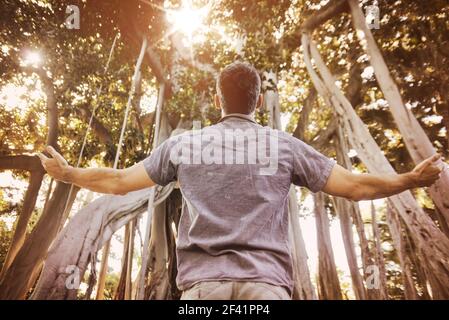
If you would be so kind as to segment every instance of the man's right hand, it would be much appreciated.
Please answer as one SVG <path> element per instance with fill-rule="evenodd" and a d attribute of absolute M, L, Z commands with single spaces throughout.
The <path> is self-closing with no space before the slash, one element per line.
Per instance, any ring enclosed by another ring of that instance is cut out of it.
<path fill-rule="evenodd" d="M 46 150 L 53 158 L 46 157 L 43 153 L 39 153 L 38 156 L 40 158 L 42 165 L 49 175 L 55 179 L 61 181 L 65 182 L 69 182 L 69 172 L 71 167 L 63 157 L 52 147 L 48 146 Z"/>

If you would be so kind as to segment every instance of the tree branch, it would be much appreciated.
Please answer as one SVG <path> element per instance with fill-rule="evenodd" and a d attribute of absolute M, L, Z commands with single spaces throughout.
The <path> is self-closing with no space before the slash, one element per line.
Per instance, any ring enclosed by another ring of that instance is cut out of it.
<path fill-rule="evenodd" d="M 354 62 L 349 72 L 349 81 L 346 90 L 346 95 L 351 104 L 355 109 L 357 105 L 358 105 L 363 102 L 362 95 L 361 96 L 362 85 L 362 81 L 360 65 L 356 62 Z"/>
<path fill-rule="evenodd" d="M 95 117 L 92 120 L 91 128 L 102 143 L 106 145 L 114 143 L 113 142 L 113 141 L 110 133 L 108 129 Z M 82 104 L 84 105 L 79 106 L 79 112 L 78 112 L 87 122 L 89 121 L 92 114 L 87 104 Z"/>
<path fill-rule="evenodd" d="M 15 155 L 11 156 L 0 156 L 0 170 L 20 170 L 33 171 L 44 170 L 38 157 L 34 156 L 26 155 Z"/>
<path fill-rule="evenodd" d="M 158 82 L 161 83 L 166 83 L 167 81 L 166 77 L 165 76 L 165 72 L 159 56 L 152 48 L 151 46 L 148 46 L 146 50 L 146 61 L 149 65 Z"/>
<path fill-rule="evenodd" d="M 311 14 L 299 28 L 295 34 L 299 35 L 306 32 L 311 32 L 320 25 L 337 15 L 349 11 L 349 7 L 346 0 L 332 0 L 328 2 L 329 3 L 317 11 Z"/>
<path fill-rule="evenodd" d="M 308 122 L 310 113 L 312 111 L 314 102 L 315 102 L 317 95 L 316 88 L 312 87 L 309 92 L 309 94 L 305 100 L 304 103 L 303 107 L 301 111 L 300 116 L 298 120 L 297 125 L 293 133 L 293 136 L 299 139 L 304 141 L 305 137 L 306 126 Z"/>
<path fill-rule="evenodd" d="M 314 137 L 310 143 L 311 146 L 318 150 L 323 148 L 326 144 L 329 144 L 329 142 L 332 138 L 337 128 L 337 122 L 334 117 L 329 123 L 326 129 L 322 130 Z"/>

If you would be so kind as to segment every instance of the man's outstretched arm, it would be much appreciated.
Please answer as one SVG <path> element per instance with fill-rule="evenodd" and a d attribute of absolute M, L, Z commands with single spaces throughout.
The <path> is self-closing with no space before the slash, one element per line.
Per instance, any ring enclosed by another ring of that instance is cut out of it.
<path fill-rule="evenodd" d="M 354 201 L 378 199 L 391 196 L 412 188 L 430 186 L 439 178 L 441 171 L 435 164 L 439 158 L 438 154 L 425 160 L 419 164 L 410 172 L 403 174 L 386 174 L 382 175 L 368 174 L 355 174 L 336 164 L 333 168 L 325 186 L 322 191 L 331 195 L 343 197 Z"/>
<path fill-rule="evenodd" d="M 65 159 L 52 147 L 47 147 L 47 151 L 53 158 L 49 158 L 43 154 L 38 154 L 43 166 L 47 173 L 55 179 L 68 183 L 72 183 L 80 187 L 101 193 L 118 194 L 125 194 L 129 192 L 153 186 L 155 184 L 148 175 L 142 162 L 140 162 L 131 167 L 124 169 L 98 168 L 75 168 L 69 165 Z"/>

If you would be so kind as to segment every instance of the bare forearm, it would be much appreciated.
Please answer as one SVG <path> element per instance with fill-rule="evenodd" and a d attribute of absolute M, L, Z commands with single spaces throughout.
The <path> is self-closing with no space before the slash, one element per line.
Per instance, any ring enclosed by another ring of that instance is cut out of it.
<path fill-rule="evenodd" d="M 45 149 L 53 156 L 49 158 L 41 152 L 38 156 L 44 168 L 51 177 L 57 180 L 71 183 L 83 188 L 89 189 L 96 192 L 114 194 L 125 194 L 129 192 L 138 190 L 153 186 L 155 184 L 151 179 L 142 161 L 128 168 L 124 169 L 98 168 L 72 168 L 67 162 L 53 147 L 50 146 Z"/>
<path fill-rule="evenodd" d="M 383 174 L 379 175 L 371 174 L 355 174 L 337 164 L 333 167 L 330 175 L 323 189 L 323 191 L 331 195 L 342 197 L 356 201 L 365 200 L 369 200 L 388 197 L 402 192 L 408 189 L 419 187 L 427 187 L 432 185 L 439 177 L 442 170 L 435 165 L 439 158 L 439 155 L 435 155 L 423 161 L 419 164 L 410 172 L 403 174 Z"/>
<path fill-rule="evenodd" d="M 402 192 L 408 189 L 413 188 L 416 186 L 414 175 L 412 172 L 402 174 L 387 174 L 383 175 L 365 174 L 360 174 L 358 180 L 358 187 L 355 188 L 354 193 L 354 200 L 370 200 L 388 197 Z"/>
<path fill-rule="evenodd" d="M 84 188 L 91 190 L 95 192 L 113 194 L 120 194 L 123 193 L 119 190 L 120 186 L 121 178 L 120 170 L 116 169 L 106 168 L 78 168 L 68 167 L 65 176 L 65 180 L 78 186 Z"/>

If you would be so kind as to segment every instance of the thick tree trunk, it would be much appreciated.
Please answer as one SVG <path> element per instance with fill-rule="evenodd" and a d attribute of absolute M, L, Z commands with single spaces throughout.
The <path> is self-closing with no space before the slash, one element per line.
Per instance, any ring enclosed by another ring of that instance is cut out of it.
<path fill-rule="evenodd" d="M 295 189 L 292 185 L 289 192 L 289 236 L 292 247 L 293 273 L 294 280 L 293 299 L 306 300 L 316 300 L 317 298 L 315 289 L 311 281 L 310 273 L 308 265 L 308 257 L 299 221 L 299 217 L 298 202 Z"/>
<path fill-rule="evenodd" d="M 153 299 L 158 300 L 173 299 L 173 294 L 176 290 L 172 288 L 173 282 L 173 268 L 177 267 L 172 263 L 176 261 L 175 248 L 175 236 L 171 228 L 172 222 L 177 221 L 176 217 L 177 213 L 172 210 L 177 210 L 175 203 L 164 202 L 154 206 L 150 216 L 151 220 L 151 236 L 148 249 L 148 267 L 144 269 L 142 267 L 140 272 L 144 272 L 143 279 L 144 296 L 137 299 Z M 175 182 L 169 185 L 170 195 L 175 186 Z M 159 193 L 160 186 L 157 190 Z"/>
<path fill-rule="evenodd" d="M 17 219 L 13 237 L 0 273 L 0 280 L 3 278 L 6 271 L 9 267 L 23 243 L 25 238 L 28 222 L 34 209 L 44 174 L 44 171 L 38 158 L 34 156 L 22 155 L 16 156 L 4 156 L 0 157 L 0 170 L 25 170 L 30 172 L 30 181 L 24 198 L 22 211 Z"/>
<path fill-rule="evenodd" d="M 132 264 L 132 260 L 134 252 L 134 244 L 135 232 L 136 220 L 131 220 L 125 227 L 124 234 L 124 238 L 122 259 L 121 272 L 119 280 L 114 298 L 116 300 L 131 300 L 132 284 L 131 278 Z"/>
<path fill-rule="evenodd" d="M 129 227 L 131 222 L 125 226 L 123 247 L 121 263 L 121 271 L 120 276 L 116 290 L 114 296 L 114 300 L 124 300 L 125 298 L 125 291 L 127 274 L 128 266 L 129 246 L 130 236 L 130 232 Z"/>
<path fill-rule="evenodd" d="M 364 286 L 363 279 L 359 271 L 353 236 L 353 226 L 350 214 L 351 209 L 350 204 L 346 199 L 335 197 L 335 205 L 338 216 L 340 220 L 340 225 L 342 236 L 351 276 L 352 286 L 355 296 L 356 300 L 366 300 L 367 298 L 366 291 Z"/>
<path fill-rule="evenodd" d="M 136 287 L 136 300 L 143 300 L 145 297 L 145 290 L 147 283 L 148 264 L 149 258 L 149 245 L 151 237 L 152 222 L 153 218 L 154 210 L 154 201 L 156 189 L 158 187 L 154 186 L 151 190 L 148 197 L 147 212 L 147 217 L 146 228 L 143 241 L 142 254 L 142 260 L 137 282 Z"/>
<path fill-rule="evenodd" d="M 415 285 L 413 279 L 411 268 L 411 263 L 410 259 L 406 253 L 406 243 L 403 237 L 402 232 L 401 225 L 399 217 L 395 211 L 391 207 L 390 203 L 387 201 L 387 222 L 394 247 L 398 256 L 399 261 L 402 271 L 402 276 L 404 287 L 404 294 L 406 300 L 416 300 L 418 297 Z"/>
<path fill-rule="evenodd" d="M 168 243 L 169 261 L 168 266 L 169 288 L 169 292 L 167 296 L 167 299 L 179 300 L 181 296 L 181 291 L 177 287 L 176 279 L 177 275 L 177 266 L 176 245 L 176 241 L 178 230 L 179 221 L 181 216 L 182 208 L 182 195 L 179 189 L 175 188 L 170 195 L 167 200 L 168 209 L 168 215 L 166 221 L 166 227 L 169 232 L 167 233 Z"/>
<path fill-rule="evenodd" d="M 169 291 L 169 279 L 167 266 L 170 258 L 169 257 L 168 240 L 167 233 L 168 233 L 166 220 L 167 218 L 167 204 L 164 202 L 154 208 L 152 223 L 151 237 L 149 247 L 149 262 L 148 266 L 149 270 L 148 277 L 148 286 L 146 290 L 148 293 L 148 299 L 165 300 Z"/>
<path fill-rule="evenodd" d="M 103 300 L 105 296 L 104 297 L 104 293 L 106 278 L 107 270 L 108 266 L 108 262 L 110 251 L 111 240 L 109 239 L 104 245 L 103 250 L 102 248 L 101 262 L 99 276 L 97 284 L 96 299 L 97 300 Z"/>
<path fill-rule="evenodd" d="M 154 299 L 163 300 L 178 299 L 181 294 L 177 288 L 176 283 L 177 266 L 176 263 L 176 229 L 179 221 L 182 202 L 182 197 L 179 191 L 172 191 L 166 201 L 154 209 L 153 226 L 157 226 L 161 227 L 164 223 L 164 228 L 158 228 L 157 232 L 153 230 L 151 241 L 155 242 L 150 244 L 150 255 L 148 279 L 148 284 L 145 289 L 145 299 Z M 163 245 L 155 245 L 158 241 L 162 241 Z M 158 215 L 155 219 L 155 215 Z"/>
<path fill-rule="evenodd" d="M 436 153 L 436 151 L 428 137 L 411 111 L 403 103 L 399 90 L 391 76 L 387 66 L 373 36 L 366 24 L 365 18 L 357 0 L 348 0 L 350 5 L 353 23 L 362 44 L 370 58 L 378 83 L 385 97 L 389 104 L 389 108 L 401 134 L 408 151 L 415 164 L 417 164 Z M 449 192 L 449 170 L 443 170 L 440 178 L 430 189 L 430 194 L 436 206 L 445 218 L 447 224 L 449 225 L 449 197 L 446 196 Z M 441 160 L 438 161 L 440 166 L 447 165 Z"/>
<path fill-rule="evenodd" d="M 126 300 L 130 300 L 132 296 L 132 268 L 133 264 L 134 246 L 135 233 L 136 227 L 136 223 L 138 223 L 138 218 L 136 218 L 129 223 L 129 240 L 127 244 L 128 246 L 128 251 L 126 257 L 127 258 L 126 271 L 125 292 L 124 299 Z"/>
<path fill-rule="evenodd" d="M 58 182 L 46 209 L 42 214 L 37 224 L 20 249 L 10 267 L 6 272 L 0 283 L 0 299 L 24 299 L 29 289 L 33 284 L 33 276 L 40 267 L 47 253 L 48 248 L 56 235 L 60 225 L 66 201 L 67 196 L 70 186 L 64 183 Z"/>
<path fill-rule="evenodd" d="M 28 224 L 30 218 L 34 209 L 44 175 L 43 169 L 38 171 L 31 171 L 29 184 L 27 188 L 23 202 L 23 209 L 18 218 L 11 243 L 0 274 L 0 282 L 4 276 L 6 272 L 10 266 L 16 255 L 18 251 L 24 243 Z"/>
<path fill-rule="evenodd" d="M 375 253 L 377 265 L 379 269 L 379 289 L 380 299 L 384 300 L 388 299 L 386 273 L 382 247 L 381 246 L 381 239 L 380 232 L 376 218 L 376 211 L 373 203 L 371 200 L 371 214 L 373 234 L 373 240 L 375 244 Z"/>
<path fill-rule="evenodd" d="M 428 300 L 432 299 L 430 284 L 428 280 L 427 272 L 424 264 L 427 262 L 423 261 L 412 240 L 410 234 L 405 230 L 407 230 L 405 225 L 401 219 L 399 218 L 400 224 L 405 231 L 404 233 L 404 240 L 407 252 L 409 256 L 412 263 L 412 266 L 415 272 L 416 276 L 416 283 L 422 292 L 421 299 Z M 392 212 L 394 209 L 393 204 L 391 206 Z"/>
<path fill-rule="evenodd" d="M 362 217 L 358 203 L 350 202 L 350 206 L 353 220 L 359 240 L 360 247 L 361 253 L 361 257 L 363 268 L 363 274 L 366 285 L 369 280 L 371 274 L 368 271 L 373 264 L 374 266 L 374 258 L 370 248 L 368 239 L 366 235 L 365 229 L 365 225 Z M 367 299 L 374 300 L 379 299 L 379 294 L 378 289 L 372 288 L 367 290 Z"/>
<path fill-rule="evenodd" d="M 303 34 L 303 46 L 306 66 L 317 90 L 329 106 L 335 108 L 351 146 L 357 153 L 370 172 L 382 174 L 395 174 L 394 170 L 378 146 L 361 120 L 355 112 L 347 99 L 335 85 L 335 80 L 321 58 L 314 44 L 311 48 L 308 35 Z M 432 285 L 439 297 L 449 297 L 449 240 L 434 223 L 431 218 L 424 213 L 409 190 L 389 198 L 406 225 L 421 257 L 428 263 L 424 267 L 433 277 Z M 310 51 L 311 49 L 314 60 L 321 73 L 323 80 L 317 75 L 311 64 Z"/>
<path fill-rule="evenodd" d="M 329 223 L 329 218 L 324 206 L 324 194 L 320 192 L 313 195 L 314 200 L 317 233 L 318 253 L 319 264 L 318 265 L 318 291 L 320 299 L 325 300 L 342 300 L 341 290 L 334 258 L 330 236 Z"/>

